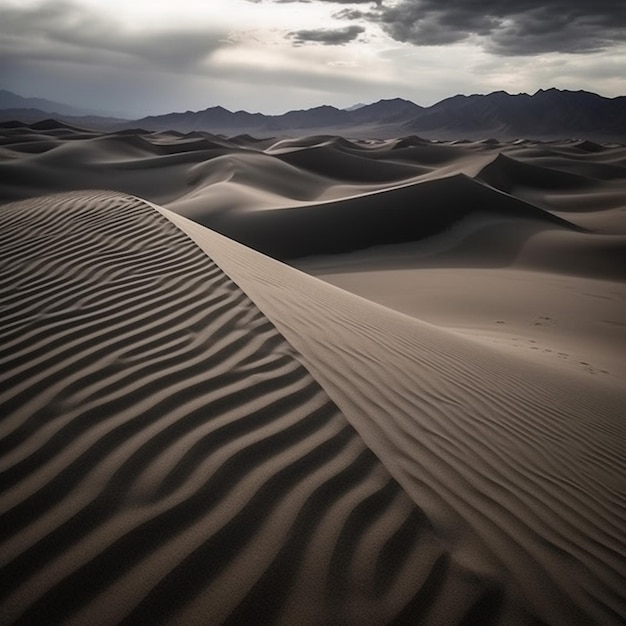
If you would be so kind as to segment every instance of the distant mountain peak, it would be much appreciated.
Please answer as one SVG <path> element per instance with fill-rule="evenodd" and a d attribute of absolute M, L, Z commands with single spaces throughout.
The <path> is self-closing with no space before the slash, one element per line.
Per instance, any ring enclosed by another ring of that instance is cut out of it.
<path fill-rule="evenodd" d="M 339 110 L 338 108 L 331 105 L 319 105 L 321 106 L 313 107 L 312 109 L 308 109 L 311 111 L 330 110 L 338 111 Z"/>
<path fill-rule="evenodd" d="M 374 104 L 385 103 L 407 103 L 415 106 L 419 106 L 413 102 L 409 100 L 398 97 L 394 97 L 396 98 L 382 99 L 381 99 Z"/>
<path fill-rule="evenodd" d="M 345 111 L 350 112 L 357 110 L 367 105 L 364 103 L 358 103 L 344 109 Z"/>

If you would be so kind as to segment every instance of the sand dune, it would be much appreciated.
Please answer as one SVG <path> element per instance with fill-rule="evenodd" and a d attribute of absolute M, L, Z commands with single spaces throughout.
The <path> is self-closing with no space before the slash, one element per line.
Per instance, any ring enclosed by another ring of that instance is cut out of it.
<path fill-rule="evenodd" d="M 623 146 L 603 146 L 586 142 L 431 142 L 415 137 L 382 141 L 350 140 L 329 135 L 287 139 L 255 139 L 244 135 L 231 139 L 200 133 L 151 133 L 136 129 L 102 136 L 53 121 L 26 126 L 5 124 L 0 130 L 0 199 L 11 200 L 79 188 L 106 188 L 134 194 L 164 205 L 235 239 L 245 240 L 238 226 L 246 223 L 245 243 L 274 256 L 296 256 L 329 251 L 318 241 L 311 249 L 275 250 L 267 244 L 268 235 L 285 219 L 285 227 L 311 228 L 310 214 L 321 215 L 335 208 L 329 201 L 342 201 L 341 209 L 371 202 L 371 193 L 388 192 L 392 195 L 377 198 L 380 213 L 393 205 L 394 219 L 402 212 L 402 223 L 423 219 L 423 215 L 455 210 L 461 215 L 470 203 L 473 211 L 484 205 L 488 211 L 503 204 L 512 205 L 511 197 L 546 210 L 585 229 L 596 230 L 587 216 L 601 207 L 612 214 L 603 216 L 606 234 L 614 234 L 620 220 L 612 218 L 624 207 L 626 152 Z M 487 188 L 470 187 L 468 180 L 439 184 L 440 180 L 462 175 L 487 184 Z M 423 239 L 441 229 L 426 229 L 418 234 L 403 226 L 405 240 Z M 372 242 L 371 236 L 353 244 L 359 247 L 390 242 L 381 230 L 381 240 Z M 380 224 L 369 225 L 375 238 Z M 493 194 L 493 190 L 505 193 L 507 197 Z"/>
<path fill-rule="evenodd" d="M 597 183 L 594 179 L 521 162 L 501 154 L 480 172 L 479 179 L 500 190 L 510 193 L 518 186 L 524 186 L 543 189 L 572 189 L 576 190 L 596 187 Z"/>
<path fill-rule="evenodd" d="M 469 215 L 476 214 L 537 221 L 556 227 L 576 229 L 572 224 L 525 202 L 501 194 L 461 174 L 453 177 L 419 183 L 333 201 L 292 208 L 266 209 L 262 211 L 223 212 L 209 217 L 197 214 L 194 219 L 204 224 L 210 223 L 215 229 L 275 258 L 286 259 L 315 254 L 347 252 L 375 245 L 419 240 L 438 234 Z"/>
<path fill-rule="evenodd" d="M 338 179 L 346 182 L 367 183 L 379 183 L 396 181 L 406 179 L 421 173 L 421 171 L 404 164 L 387 162 L 383 160 L 372 159 L 362 155 L 348 152 L 334 145 L 313 146 L 303 150 L 294 150 L 278 155 L 281 160 L 302 169 L 334 179 Z"/>
<path fill-rule="evenodd" d="M 410 499 L 300 362 L 298 355 L 240 289 L 175 226 L 141 201 L 110 193 L 75 193 L 6 206 L 2 213 L 3 288 L 2 499 L 2 613 L 5 620 L 20 623 L 111 623 L 124 618 L 140 624 L 171 619 L 202 622 L 272 620 L 302 623 L 338 619 L 378 622 L 428 611 L 445 619 L 500 611 L 500 597 L 478 580 L 472 581 L 441 545 L 426 515 Z"/>
<path fill-rule="evenodd" d="M 571 377 L 535 362 L 512 360 L 495 351 L 333 288 L 170 213 L 169 217 L 191 235 L 247 293 L 297 350 L 300 358 L 414 501 L 420 503 L 440 536 L 461 563 L 493 581 L 499 580 L 498 596 L 532 606 L 531 613 L 553 623 L 571 623 L 582 620 L 613 621 L 623 614 L 623 511 L 621 498 L 624 436 L 622 419 L 625 393 L 623 385 L 595 384 L 579 377 L 574 388 Z"/>
<path fill-rule="evenodd" d="M 0 614 L 4 623 L 125 623 L 438 624 L 621 623 L 626 614 L 624 453 L 626 266 L 626 148 L 580 141 L 432 143 L 416 137 L 382 141 L 316 136 L 295 139 L 132 131 L 103 135 L 49 121 L 35 126 L 0 124 L 0 416 Z M 307 274 L 274 259 L 286 258 Z"/>

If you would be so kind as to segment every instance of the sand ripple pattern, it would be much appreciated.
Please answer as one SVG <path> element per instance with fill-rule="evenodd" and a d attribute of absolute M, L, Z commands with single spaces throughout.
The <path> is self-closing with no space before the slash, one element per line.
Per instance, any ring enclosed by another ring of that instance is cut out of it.
<path fill-rule="evenodd" d="M 412 502 L 298 359 L 292 347 L 248 298 L 184 233 L 151 207 L 134 197 L 104 192 L 76 192 L 6 205 L 0 212 L 0 560 L 0 618 L 3 623 L 44 624 L 388 623 L 458 623 L 478 617 L 484 624 L 505 614 L 499 590 L 467 574 L 441 547 L 425 514 Z"/>
<path fill-rule="evenodd" d="M 527 610 L 543 624 L 623 624 L 626 613 L 626 528 L 624 392 L 555 374 L 551 370 L 515 361 L 463 337 L 367 301 L 264 256 L 174 215 L 171 219 L 192 236 L 247 293 L 292 344 L 307 367 L 393 475 L 425 513 L 448 552 L 485 584 L 491 579 L 493 587 L 514 610 L 503 609 L 498 618 L 504 625 L 527 619 Z"/>

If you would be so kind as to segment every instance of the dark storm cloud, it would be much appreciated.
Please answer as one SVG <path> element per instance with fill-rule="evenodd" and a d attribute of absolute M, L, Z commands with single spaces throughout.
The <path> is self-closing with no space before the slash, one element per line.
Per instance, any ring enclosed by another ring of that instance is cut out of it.
<path fill-rule="evenodd" d="M 388 1 L 367 12 L 347 9 L 335 15 L 344 19 L 367 20 L 379 24 L 392 39 L 420 46 L 449 44 L 463 41 L 471 37 L 478 37 L 481 43 L 488 51 L 501 55 L 530 55 L 548 52 L 583 53 L 601 50 L 626 41 L 626 2 L 619 0 L 448 0 L 403 0 L 393 3 Z"/>
<path fill-rule="evenodd" d="M 223 44 L 220 34 L 177 30 L 149 33 L 130 33 L 121 28 L 119 23 L 71 2 L 52 0 L 35 7 L 0 6 L 0 55 L 87 63 L 97 58 L 105 65 L 133 61 L 154 66 L 160 69 L 183 70 L 193 68 Z"/>
<path fill-rule="evenodd" d="M 335 13 L 333 17 L 340 19 L 358 20 L 362 19 L 375 18 L 376 16 L 367 12 L 362 11 L 357 9 L 343 9 Z"/>
<path fill-rule="evenodd" d="M 356 25 L 338 29 L 328 29 L 300 30 L 291 32 L 287 35 L 295 44 L 316 43 L 320 43 L 326 45 L 343 45 L 352 41 L 365 31 L 364 27 Z"/>

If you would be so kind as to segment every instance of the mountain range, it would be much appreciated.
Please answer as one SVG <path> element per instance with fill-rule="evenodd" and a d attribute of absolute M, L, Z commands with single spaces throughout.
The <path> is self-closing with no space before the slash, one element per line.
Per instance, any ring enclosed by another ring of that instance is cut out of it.
<path fill-rule="evenodd" d="M 341 109 L 326 105 L 304 110 L 295 110 L 279 115 L 233 111 L 217 106 L 198 111 L 177 112 L 145 117 L 133 121 L 93 116 L 82 117 L 59 110 L 59 103 L 42 104 L 50 101 L 39 100 L 33 108 L 5 107 L 8 92 L 0 90 L 0 120 L 15 119 L 31 122 L 48 117 L 50 113 L 75 124 L 102 129 L 119 130 L 138 127 L 151 131 L 173 130 L 185 133 L 199 131 L 235 135 L 245 133 L 258 136 L 321 134 L 384 138 L 415 134 L 434 139 L 478 139 L 490 137 L 502 139 L 527 138 L 549 139 L 578 137 L 602 141 L 626 142 L 626 96 L 607 98 L 590 92 L 561 90 L 553 88 L 530 94 L 523 93 L 514 95 L 499 91 L 484 95 L 457 95 L 443 100 L 427 108 L 400 98 L 381 100 L 375 103 Z"/>

